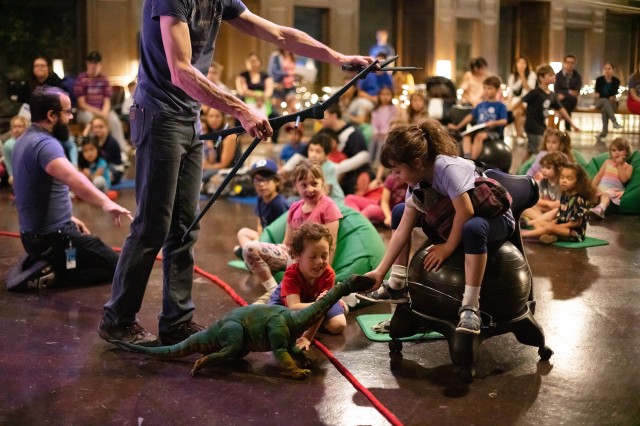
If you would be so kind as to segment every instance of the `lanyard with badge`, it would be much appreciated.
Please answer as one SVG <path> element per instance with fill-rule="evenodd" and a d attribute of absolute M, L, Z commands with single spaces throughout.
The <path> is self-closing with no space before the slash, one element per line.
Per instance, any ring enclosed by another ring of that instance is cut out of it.
<path fill-rule="evenodd" d="M 72 246 L 72 242 L 69 238 L 69 247 L 65 250 L 66 264 L 66 269 L 68 270 L 77 268 L 76 267 L 76 248 Z"/>

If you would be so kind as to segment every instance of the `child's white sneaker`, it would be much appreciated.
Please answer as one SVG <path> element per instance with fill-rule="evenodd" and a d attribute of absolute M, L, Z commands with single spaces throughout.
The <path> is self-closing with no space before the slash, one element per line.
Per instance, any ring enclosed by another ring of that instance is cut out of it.
<path fill-rule="evenodd" d="M 596 218 L 603 219 L 605 218 L 605 210 L 599 205 L 595 207 L 590 209 L 590 213 Z"/>

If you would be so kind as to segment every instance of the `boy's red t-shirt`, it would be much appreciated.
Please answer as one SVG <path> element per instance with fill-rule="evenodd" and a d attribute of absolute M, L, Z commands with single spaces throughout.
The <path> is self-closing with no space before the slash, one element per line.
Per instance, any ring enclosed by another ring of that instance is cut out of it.
<path fill-rule="evenodd" d="M 287 267 L 281 285 L 281 300 L 283 305 L 287 307 L 286 297 L 291 294 L 299 294 L 302 303 L 310 303 L 315 302 L 319 294 L 326 290 L 330 290 L 335 285 L 335 271 L 328 265 L 322 275 L 315 280 L 315 283 L 309 283 L 303 276 L 299 269 L 299 263 L 294 263 Z"/>

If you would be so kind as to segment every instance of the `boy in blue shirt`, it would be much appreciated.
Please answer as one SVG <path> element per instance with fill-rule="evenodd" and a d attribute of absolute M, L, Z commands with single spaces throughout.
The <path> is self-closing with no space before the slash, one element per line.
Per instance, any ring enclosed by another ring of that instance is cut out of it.
<path fill-rule="evenodd" d="M 502 139 L 503 135 L 503 129 L 507 124 L 507 109 L 505 104 L 498 100 L 498 95 L 500 90 L 501 82 L 500 78 L 496 76 L 487 77 L 483 82 L 484 94 L 483 96 L 486 100 L 480 103 L 466 116 L 457 124 L 450 123 L 447 128 L 458 131 L 463 128 L 469 123 L 474 120 L 476 124 L 485 124 L 484 128 L 474 133 L 468 134 L 463 137 L 463 156 L 466 158 L 476 159 L 481 155 L 484 140 L 488 138 L 495 139 Z"/>

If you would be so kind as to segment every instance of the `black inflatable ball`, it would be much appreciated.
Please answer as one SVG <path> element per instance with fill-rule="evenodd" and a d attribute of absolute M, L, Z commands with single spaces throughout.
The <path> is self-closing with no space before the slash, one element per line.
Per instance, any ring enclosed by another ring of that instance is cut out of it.
<path fill-rule="evenodd" d="M 494 321 L 504 321 L 514 319 L 526 311 L 526 305 L 531 287 L 531 276 L 529 267 L 523 255 L 512 243 L 505 241 L 494 247 L 489 246 L 488 260 L 480 295 L 480 310 L 492 316 Z M 438 272 L 427 272 L 423 266 L 423 262 L 429 241 L 414 255 L 410 263 L 408 273 L 408 282 L 413 311 L 452 322 L 457 323 L 459 317 L 458 313 L 465 287 L 464 270 L 464 252 L 461 246 L 444 262 Z"/>
<path fill-rule="evenodd" d="M 511 168 L 511 158 L 512 160 L 511 150 L 503 140 L 499 139 L 486 139 L 482 145 L 482 150 L 478 159 L 478 160 L 491 166 L 496 167 L 506 173 L 509 173 L 509 169 Z"/>
<path fill-rule="evenodd" d="M 512 153 L 509 147 L 505 144 L 503 140 L 497 139 L 494 140 L 490 139 L 486 139 L 483 143 L 483 147 L 480 155 L 477 160 L 485 163 L 488 165 L 499 169 L 506 173 L 509 173 L 512 161 Z"/>

